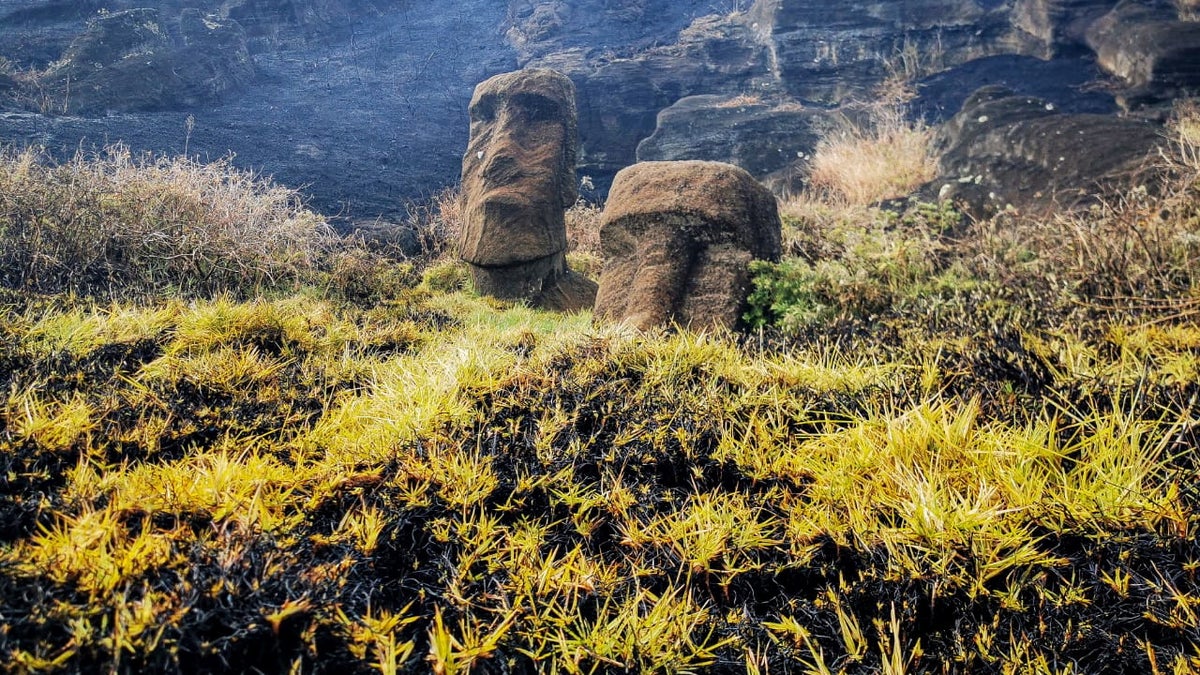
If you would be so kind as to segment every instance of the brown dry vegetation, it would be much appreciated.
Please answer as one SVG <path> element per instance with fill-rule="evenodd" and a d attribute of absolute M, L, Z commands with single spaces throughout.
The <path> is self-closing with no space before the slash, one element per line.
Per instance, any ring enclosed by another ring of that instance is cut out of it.
<path fill-rule="evenodd" d="M 845 122 L 843 128 L 820 142 L 809 165 L 808 191 L 822 203 L 867 204 L 908 194 L 912 188 L 932 179 L 936 170 L 934 157 L 929 149 L 931 130 L 923 125 L 909 122 L 900 107 L 891 103 L 883 103 L 869 107 L 866 111 L 867 120 L 862 123 Z"/>
<path fill-rule="evenodd" d="M 65 163 L 52 162 L 36 149 L 4 152 L 0 157 L 0 227 L 4 243 L 0 258 L 8 284 L 36 291 L 88 290 L 110 292 L 174 290 L 183 294 L 255 289 L 297 282 L 311 272 L 334 241 L 333 233 L 322 218 L 302 207 L 297 193 L 234 169 L 225 161 L 204 165 L 185 158 L 161 159 L 134 156 L 126 149 L 115 145 L 98 157 L 77 156 Z"/>

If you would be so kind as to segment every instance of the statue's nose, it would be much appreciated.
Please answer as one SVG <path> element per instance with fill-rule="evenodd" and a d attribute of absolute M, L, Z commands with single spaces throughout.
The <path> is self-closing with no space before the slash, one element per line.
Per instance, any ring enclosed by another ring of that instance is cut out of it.
<path fill-rule="evenodd" d="M 490 181 L 499 181 L 511 179 L 520 174 L 519 148 L 510 143 L 496 144 L 487 150 L 483 162 L 483 176 Z"/>

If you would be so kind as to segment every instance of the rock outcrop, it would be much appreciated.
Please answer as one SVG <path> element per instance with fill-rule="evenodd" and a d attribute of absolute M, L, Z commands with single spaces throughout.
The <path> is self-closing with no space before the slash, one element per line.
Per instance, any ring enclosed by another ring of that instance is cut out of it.
<path fill-rule="evenodd" d="M 770 186 L 782 189 L 798 187 L 792 182 L 796 175 L 791 168 L 799 161 L 812 154 L 820 138 L 838 124 L 839 113 L 826 109 L 792 104 L 772 104 L 758 98 L 703 95 L 684 98 L 659 113 L 655 132 L 638 145 L 637 161 L 665 161 L 690 159 L 727 162 L 739 166 Z"/>
<path fill-rule="evenodd" d="M 698 18 L 679 34 L 675 43 L 627 55 L 578 49 L 555 53 L 532 61 L 530 65 L 552 68 L 566 74 L 576 83 L 580 116 L 581 142 L 580 171 L 605 186 L 618 170 L 635 162 L 638 143 L 654 130 L 658 113 L 683 97 L 695 94 L 718 94 L 735 95 L 744 91 L 761 91 L 772 82 L 765 46 L 758 42 L 743 15 L 731 18 L 711 16 Z"/>
<path fill-rule="evenodd" d="M 980 89 L 969 97 L 959 114 L 941 127 L 934 141 L 939 150 L 939 178 L 929 189 L 943 198 L 969 194 L 968 210 L 981 215 L 1010 204 L 1025 211 L 1055 206 L 1072 206 L 1100 192 L 1135 179 L 1162 138 L 1156 125 L 1107 115 L 1061 113 L 1054 105 L 1033 97 L 1016 95 L 1006 88 L 993 86 Z M 991 203 L 979 203 L 983 194 Z"/>
<path fill-rule="evenodd" d="M 1119 109 L 1113 94 L 1095 85 L 1104 78 L 1104 73 L 1090 60 L 1065 58 L 1045 60 L 1030 56 L 1001 55 L 974 60 L 920 79 L 916 83 L 917 96 L 911 103 L 912 115 L 933 124 L 943 122 L 957 114 L 970 94 L 983 86 L 996 85 L 1044 100 L 1063 112 L 1107 114 L 1116 113 Z"/>
<path fill-rule="evenodd" d="M 876 85 L 890 75 L 889 65 L 916 69 L 947 67 L 979 57 L 1028 49 L 1014 38 L 1009 13 L 1002 3 L 972 0 L 921 0 L 913 2 L 874 2 L 859 0 L 832 3 L 825 0 L 758 0 L 749 14 L 751 25 L 769 50 L 772 70 L 784 92 L 803 101 L 834 105 L 854 96 L 869 96 Z"/>
<path fill-rule="evenodd" d="M 134 150 L 219 156 L 234 152 L 239 166 L 263 169 L 287 184 L 309 186 L 315 208 L 353 218 L 399 218 L 406 204 L 453 182 L 462 167 L 458 150 L 467 142 L 466 108 L 475 84 L 492 75 L 522 67 L 549 67 L 566 74 L 576 85 L 580 137 L 579 166 L 603 194 L 614 173 L 636 161 L 641 142 L 645 158 L 701 158 L 735 162 L 772 183 L 794 171 L 773 166 L 790 150 L 808 145 L 804 116 L 787 111 L 789 103 L 813 111 L 838 109 L 850 99 L 869 97 L 887 77 L 937 78 L 939 92 L 918 101 L 918 112 L 937 122 L 955 113 L 966 94 L 983 84 L 999 83 L 1051 101 L 1064 110 L 1104 112 L 1113 88 L 1128 110 L 1163 118 L 1164 102 L 1194 89 L 1196 30 L 1168 0 L 938 0 L 819 2 L 815 0 L 522 0 L 427 3 L 336 0 L 0 0 L 0 57 L 11 61 L 20 77 L 0 83 L 0 139 L 44 144 L 64 156 L 109 141 L 126 141 Z M 159 29 L 114 42 L 125 51 L 88 64 L 67 54 L 87 40 L 88 20 L 108 21 L 125 10 L 157 10 Z M 725 134 L 707 126 L 695 96 L 761 98 L 770 109 L 748 108 Z M 1115 77 L 1105 87 L 1090 82 L 1096 61 Z M 794 135 L 792 146 L 760 140 Z M 184 119 L 195 116 L 195 132 L 184 135 Z M 689 129 L 706 141 L 686 143 Z"/>
<path fill-rule="evenodd" d="M 1065 54 L 1074 54 L 1085 50 L 1085 34 L 1090 24 L 1110 10 L 1118 0 L 1016 0 L 1012 7 L 1010 20 L 1017 34 L 1023 38 L 1028 48 L 1027 53 L 1046 59 Z"/>
<path fill-rule="evenodd" d="M 1087 42 L 1096 53 L 1099 64 L 1121 80 L 1129 90 L 1123 97 L 1128 102 L 1154 102 L 1182 95 L 1200 95 L 1200 22 L 1181 21 L 1173 4 L 1139 4 L 1125 0 L 1109 13 L 1092 24 L 1086 34 Z"/>
<path fill-rule="evenodd" d="M 697 329 L 732 328 L 739 323 L 750 288 L 750 261 L 780 259 L 780 223 L 775 196 L 745 171 L 727 163 L 695 161 L 639 163 L 621 171 L 615 179 L 602 219 L 601 242 L 605 262 L 595 308 L 596 318 L 625 322 L 642 329 L 673 324 Z"/>
<path fill-rule="evenodd" d="M 179 20 L 179 41 L 174 43 L 157 10 L 144 8 L 103 14 L 89 21 L 87 31 L 73 42 L 63 57 L 39 78 L 42 86 L 50 93 L 50 105 L 63 112 L 93 114 L 117 111 L 180 109 L 218 100 L 226 93 L 244 86 L 253 77 L 253 66 L 242 29 L 236 22 L 203 17 L 197 9 L 183 10 Z"/>
<path fill-rule="evenodd" d="M 506 37 L 522 61 L 530 61 L 553 54 L 579 49 L 591 52 L 629 55 L 663 44 L 673 43 L 692 18 L 690 13 L 681 12 L 679 0 L 605 0 L 601 2 L 589 2 L 577 0 L 512 0 L 509 4 Z"/>
<path fill-rule="evenodd" d="M 571 272 L 564 263 L 567 244 L 564 211 L 578 199 L 575 171 L 578 145 L 574 87 L 568 78 L 549 69 L 531 69 L 494 76 L 478 86 L 470 105 L 470 137 L 462 168 L 463 226 L 459 241 L 459 254 L 471 267 L 477 292 L 505 299 L 526 301 L 535 306 L 569 312 L 592 306 L 596 287 Z"/>

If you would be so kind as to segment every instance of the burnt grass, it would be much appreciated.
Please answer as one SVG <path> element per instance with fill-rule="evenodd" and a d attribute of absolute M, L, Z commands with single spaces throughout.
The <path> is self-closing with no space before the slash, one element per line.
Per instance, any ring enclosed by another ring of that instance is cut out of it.
<path fill-rule="evenodd" d="M 804 499 L 805 481 L 755 480 L 731 463 L 712 458 L 721 430 L 710 409 L 679 404 L 687 392 L 700 391 L 735 402 L 747 392 L 701 368 L 681 376 L 670 392 L 643 387 L 644 369 L 616 357 L 599 342 L 559 357 L 537 373 L 473 395 L 474 421 L 408 442 L 403 451 L 419 456 L 445 445 L 468 444 L 490 462 L 499 484 L 478 507 L 509 527 L 533 519 L 548 524 L 541 550 L 578 550 L 621 569 L 624 580 L 604 591 L 617 598 L 687 586 L 696 604 L 707 608 L 712 641 L 722 643 L 704 672 L 747 672 L 747 650 L 756 654 L 761 672 L 800 672 L 818 649 L 833 668 L 849 673 L 880 673 L 889 635 L 881 626 L 894 619 L 902 626 L 913 672 L 1006 673 L 1004 660 L 982 656 L 976 644 L 987 644 L 986 654 L 1045 654 L 1053 667 L 1091 673 L 1148 673 L 1194 654 L 1199 642 L 1200 544 L 1192 531 L 1151 531 L 1055 521 L 1054 514 L 1030 514 L 1034 547 L 1058 563 L 1014 566 L 975 589 L 967 579 L 977 562 L 965 548 L 954 561 L 955 575 L 899 574 L 885 547 L 847 544 L 828 534 L 807 542 L 811 556 L 796 559 L 785 544 L 749 551 L 752 567 L 739 571 L 694 570 L 670 547 L 653 544 L 634 555 L 624 546 L 617 518 L 607 515 L 585 532 L 572 525 L 573 512 L 549 485 L 525 491 L 517 509 L 509 501 L 523 477 L 569 471 L 584 490 L 613 490 L 613 478 L 638 497 L 632 516 L 648 523 L 697 495 L 735 492 L 770 517 L 782 492 Z M 415 646 L 403 669 L 424 671 L 435 612 L 452 621 L 468 617 L 447 595 L 453 578 L 470 577 L 463 591 L 485 607 L 503 606 L 509 571 L 485 566 L 458 570 L 464 542 L 436 535 L 434 524 L 462 518 L 462 511 L 428 488 L 426 504 L 402 506 L 406 477 L 397 460 L 353 471 L 334 489 L 308 504 L 300 524 L 284 535 L 242 529 L 207 512 L 128 511 L 120 515 L 125 531 L 173 533 L 177 562 L 148 570 L 124 586 L 119 599 L 93 597 L 70 581 L 23 571 L 9 558 L 0 559 L 0 654 L 6 670 L 89 672 L 376 672 L 333 617 L 406 610 L 418 619 L 400 633 Z M 273 378 L 270 390 L 216 390 L 183 377 L 141 389 L 132 386 L 143 366 L 161 357 L 172 335 L 103 345 L 85 354 L 33 355 L 11 334 L 0 345 L 0 383 L 7 392 L 35 387 L 59 399 L 80 395 L 103 412 L 95 427 L 111 439 L 99 457 L 82 443 L 52 452 L 12 432 L 6 415 L 0 426 L 0 547 L 28 539 L 79 507 L 64 495 L 69 471 L 83 460 L 99 466 L 169 464 L 230 438 L 254 437 L 287 464 L 292 442 L 312 428 L 341 392 L 363 386 L 360 382 L 315 382 L 296 359 Z M 1065 367 L 1031 348 L 1022 330 L 982 326 L 961 349 L 941 352 L 937 364 L 949 374 L 940 394 L 948 400 L 980 399 L 986 418 L 1016 422 L 1060 413 L 1064 435 L 1085 433 L 1092 416 L 1116 405 L 1150 420 L 1195 416 L 1198 384 L 1144 383 L 1117 398 L 1101 396 L 1105 383 L 1055 378 Z M 894 386 L 788 392 L 813 419 L 791 419 L 789 432 L 801 435 L 868 416 L 881 399 L 900 405 L 919 403 L 918 386 L 903 381 Z M 832 327 L 825 336 L 845 349 L 887 353 L 909 349 L 914 324 L 898 320 Z M 164 605 L 156 638 L 121 647 L 102 639 L 119 608 L 149 597 Z M 374 505 L 388 515 L 377 547 L 368 554 L 330 536 L 351 509 Z M 514 632 L 471 672 L 514 674 L 542 669 Z M 1168 471 L 1191 477 L 1181 484 L 1196 486 L 1196 425 L 1176 430 Z M 746 354 L 797 350 L 808 338 L 767 333 L 740 345 Z M 154 414 L 167 419 L 153 448 L 120 440 Z M 792 615 L 810 632 L 812 644 L 782 639 L 763 624 Z M 867 644 L 864 654 L 847 654 L 839 612 L 857 617 Z M 546 410 L 558 410 L 571 422 L 554 435 L 548 460 L 539 426 Z M 283 352 L 280 335 L 265 332 L 234 346 L 272 354 Z M 601 616 L 606 598 L 594 591 L 581 593 L 576 612 L 584 620 Z M 625 672 L 631 667 L 594 661 L 584 671 Z M 80 640 L 79 617 L 87 618 L 97 639 Z M 1182 497 L 1191 509 L 1200 505 L 1194 486 Z M 617 441 L 633 425 L 642 431 L 640 439 Z M 731 419 L 745 419 L 754 409 L 726 410 Z M 1128 579 L 1120 593 L 1110 581 Z"/>

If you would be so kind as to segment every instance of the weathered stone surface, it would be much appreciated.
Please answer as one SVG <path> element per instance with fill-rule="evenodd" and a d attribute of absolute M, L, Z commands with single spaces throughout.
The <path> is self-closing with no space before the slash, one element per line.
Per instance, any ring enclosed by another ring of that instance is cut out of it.
<path fill-rule="evenodd" d="M 1092 24 L 1086 34 L 1087 43 L 1094 49 L 1100 65 L 1123 81 L 1130 89 L 1125 98 L 1132 101 L 1166 99 L 1188 93 L 1200 93 L 1200 22 L 1179 21 L 1174 5 L 1159 3 L 1139 4 L 1126 0 L 1102 18 Z"/>
<path fill-rule="evenodd" d="M 1060 113 L 1054 106 L 1034 97 L 1013 95 L 1011 90 L 995 86 L 982 88 L 969 97 L 961 112 L 940 128 L 934 142 L 939 150 L 939 177 L 930 188 L 934 192 L 945 192 L 945 186 L 969 182 L 988 189 L 989 196 L 999 205 L 1011 205 L 1028 211 L 1053 205 L 1072 206 L 1134 177 L 1162 139 L 1158 128 L 1151 124 L 1105 115 Z"/>
<path fill-rule="evenodd" d="M 43 68 L 61 57 L 68 47 L 81 33 L 88 18 L 95 15 L 104 4 L 101 0 L 45 0 L 38 2 L 27 0 L 0 0 L 0 55 L 23 67 Z"/>
<path fill-rule="evenodd" d="M 1022 55 L 1000 55 L 977 59 L 918 80 L 915 86 L 918 95 L 911 103 L 912 114 L 931 123 L 941 123 L 957 114 L 970 94 L 982 86 L 999 85 L 1026 95 L 1042 99 L 1066 113 L 1084 113 L 1113 114 L 1119 110 L 1112 93 L 1094 85 L 1105 76 L 1090 57 L 1061 57 L 1048 60 Z"/>
<path fill-rule="evenodd" d="M 567 246 L 564 212 L 578 197 L 575 169 L 578 137 L 573 84 L 559 72 L 546 69 L 529 69 L 495 76 L 478 85 L 470 106 L 470 138 L 462 169 L 463 226 L 459 241 L 459 254 L 472 268 L 477 291 L 500 298 L 527 301 L 536 306 L 567 311 L 591 306 L 595 289 L 569 273 L 564 260 Z"/>
<path fill-rule="evenodd" d="M 347 28 L 357 21 L 378 15 L 381 11 L 373 0 L 223 0 L 220 14 L 236 21 L 244 27 L 259 49 L 268 50 L 283 44 L 301 44 L 307 42 L 320 42 L 331 36 L 345 33 Z"/>
<path fill-rule="evenodd" d="M 684 97 L 695 94 L 717 94 L 734 95 L 747 91 L 769 90 L 772 81 L 765 46 L 756 40 L 743 15 L 731 17 L 702 16 L 680 32 L 676 42 L 629 55 L 573 49 L 548 55 L 531 62 L 539 67 L 550 67 L 568 75 L 577 86 L 581 133 L 580 172 L 594 178 L 598 184 L 607 185 L 616 172 L 634 162 L 638 143 L 654 131 L 658 112 Z"/>
<path fill-rule="evenodd" d="M 807 107 L 794 103 L 775 104 L 745 97 L 703 95 L 684 98 L 659 113 L 655 132 L 638 145 L 637 161 L 705 160 L 728 162 L 745 169 L 758 180 L 779 188 L 796 187 L 790 183 L 798 177 L 792 169 L 798 160 L 812 153 L 819 139 L 837 124 L 838 112 L 820 108 Z"/>
<path fill-rule="evenodd" d="M 506 37 L 517 51 L 519 60 L 529 61 L 555 53 L 581 48 L 590 51 L 628 54 L 675 41 L 679 32 L 689 24 L 695 12 L 680 11 L 682 3 L 677 0 L 539 0 L 512 0 L 509 4 Z"/>
<path fill-rule="evenodd" d="M 62 58 L 40 78 L 44 87 L 51 92 L 52 106 L 64 112 L 94 114 L 116 111 L 177 109 L 212 101 L 248 82 L 253 75 L 253 66 L 241 27 L 235 22 L 203 18 L 197 10 L 184 10 L 180 19 L 181 44 L 175 45 L 156 9 L 142 8 L 98 15 L 89 22 L 86 32 L 73 42 Z"/>
<path fill-rule="evenodd" d="M 911 63 L 915 67 L 945 67 L 997 53 L 1023 52 L 1028 47 L 1015 42 L 1007 7 L 1000 3 L 971 0 L 921 0 L 913 2 L 881 2 L 866 0 L 833 3 L 826 0 L 757 0 L 750 13 L 751 24 L 761 40 L 769 46 L 772 69 L 787 94 L 807 102 L 839 103 L 853 96 L 869 96 L 873 87 L 889 75 L 888 63 L 900 60 L 905 52 L 925 60 L 923 64 Z"/>
<path fill-rule="evenodd" d="M 737 326 L 743 312 L 750 285 L 749 263 L 755 259 L 778 260 L 780 253 L 780 222 L 775 197 L 744 170 L 725 163 L 694 161 L 640 163 L 624 169 L 616 176 L 602 219 L 601 244 L 605 260 L 595 310 L 597 318 L 625 322 L 642 329 L 675 323 L 697 329 Z"/>
<path fill-rule="evenodd" d="M 233 153 L 236 166 L 268 173 L 281 183 L 303 189 L 314 208 L 336 219 L 404 219 L 407 205 L 457 181 L 467 134 L 467 105 L 476 84 L 492 75 L 519 67 L 500 30 L 507 12 L 503 3 L 468 0 L 449 4 L 380 2 L 371 0 L 0 0 L 0 58 L 9 58 L 19 72 L 32 73 L 62 59 L 70 43 L 81 36 L 101 5 L 114 12 L 130 8 L 155 8 L 174 48 L 183 49 L 180 17 L 187 7 L 199 8 L 206 18 L 236 19 L 247 34 L 254 67 L 252 83 L 196 105 L 181 103 L 151 110 L 104 105 L 100 111 L 126 110 L 92 116 L 64 115 L 58 95 L 42 107 L 42 94 L 56 94 L 48 87 L 28 87 L 0 98 L 0 138 L 6 142 L 42 144 L 61 159 L 120 140 L 134 152 L 181 153 L 213 159 Z M 185 122 L 190 114 L 196 123 L 188 135 Z"/>
<path fill-rule="evenodd" d="M 1084 47 L 1086 30 L 1090 24 L 1110 10 L 1119 0 L 1015 0 L 1012 10 L 1011 22 L 1018 33 L 1027 35 L 1032 48 L 1029 53 L 1044 58 L 1078 52 Z"/>
<path fill-rule="evenodd" d="M 178 90 L 167 104 L 174 108 L 193 106 L 223 98 L 226 94 L 244 87 L 254 77 L 254 65 L 248 49 L 245 33 L 236 21 L 203 16 L 198 9 L 186 9 L 181 13 L 179 24 L 181 43 L 172 54 L 175 75 L 178 79 Z"/>
<path fill-rule="evenodd" d="M 62 116 L 65 87 L 25 88 L 26 76 L 0 102 L 0 136 L 15 142 L 39 142 L 64 155 L 107 141 L 127 141 L 136 151 L 180 152 L 186 141 L 190 152 L 212 157 L 234 152 L 239 166 L 265 170 L 287 184 L 307 187 L 317 209 L 353 217 L 401 217 L 407 201 L 421 198 L 454 181 L 461 169 L 460 149 L 467 143 L 466 107 L 475 84 L 492 75 L 524 66 L 555 68 L 575 81 L 580 123 L 579 167 L 603 193 L 615 172 L 636 161 L 638 143 L 656 132 L 659 113 L 692 95 L 760 96 L 768 100 L 797 99 L 809 108 L 837 107 L 848 97 L 868 97 L 893 67 L 911 75 L 946 70 L 934 109 L 953 115 L 966 94 L 985 83 L 1000 83 L 1043 98 L 1053 93 L 1054 77 L 1031 81 L 1049 72 L 1031 61 L 993 69 L 998 62 L 977 59 L 1024 56 L 1083 62 L 1094 56 L 1081 37 L 1117 0 L 935 0 L 820 2 L 813 0 L 463 0 L 449 4 L 367 0 L 0 0 L 0 54 L 24 73 L 40 72 L 60 60 L 99 10 L 157 9 L 172 55 L 184 49 L 183 10 L 241 24 L 255 62 L 253 86 L 235 90 L 242 77 L 222 74 L 224 45 L 175 63 L 195 61 L 194 77 L 177 68 L 107 69 L 124 94 L 136 92 L 132 104 L 102 100 L 89 120 Z M 1156 58 L 1151 93 L 1172 88 L 1167 71 L 1185 72 L 1190 63 L 1183 57 Z M 1075 92 L 1069 79 L 1052 100 L 1067 110 L 1089 110 L 1097 89 Z M 740 149 L 754 144 L 761 127 L 716 143 L 732 154 L 703 156 L 746 163 Z M 1144 97 L 1134 78 L 1125 99 L 1135 103 Z M 186 114 L 196 118 L 194 133 L 184 136 Z M 72 75 L 75 104 L 86 97 Z M 160 76 L 184 75 L 162 87 Z M 172 91 L 181 99 L 159 104 Z M 1089 105 L 1067 106 L 1069 97 Z"/>
<path fill-rule="evenodd" d="M 627 54 L 577 48 L 562 51 L 542 50 L 535 63 L 562 70 L 575 81 L 579 92 L 581 140 L 581 171 L 602 183 L 635 160 L 638 141 L 656 132 L 659 113 L 685 97 L 700 95 L 788 97 L 816 106 L 836 106 L 852 98 L 867 98 L 895 68 L 910 68 L 918 74 L 997 54 L 1048 54 L 1041 39 L 1013 26 L 1012 5 L 994 0 L 922 0 L 906 3 L 859 1 L 839 4 L 814 0 L 756 0 L 747 12 L 697 18 L 673 43 Z M 553 35 L 569 32 L 580 13 L 555 12 Z M 752 142 L 746 132 L 725 147 Z M 709 155 L 715 159 L 739 162 L 737 157 Z"/>

